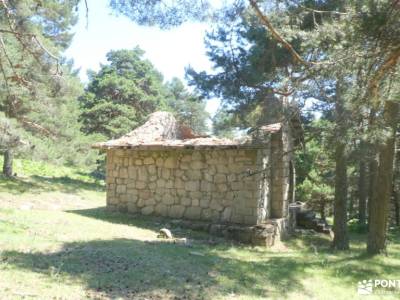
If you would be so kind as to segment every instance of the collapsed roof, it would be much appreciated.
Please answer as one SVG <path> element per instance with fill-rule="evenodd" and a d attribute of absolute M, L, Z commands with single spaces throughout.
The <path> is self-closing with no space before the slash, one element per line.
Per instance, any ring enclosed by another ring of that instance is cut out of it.
<path fill-rule="evenodd" d="M 196 149 L 203 148 L 262 148 L 264 143 L 256 142 L 250 137 L 242 139 L 236 139 L 220 138 L 205 136 L 195 135 L 192 130 L 186 126 L 179 124 L 172 113 L 160 111 L 151 114 L 146 123 L 120 138 L 100 143 L 95 143 L 92 147 L 98 149 L 125 148 L 123 149 L 154 150 L 165 148 L 171 148 L 175 149 L 184 148 Z M 275 133 L 280 131 L 282 126 L 280 123 L 263 126 L 259 129 L 266 133 Z"/>

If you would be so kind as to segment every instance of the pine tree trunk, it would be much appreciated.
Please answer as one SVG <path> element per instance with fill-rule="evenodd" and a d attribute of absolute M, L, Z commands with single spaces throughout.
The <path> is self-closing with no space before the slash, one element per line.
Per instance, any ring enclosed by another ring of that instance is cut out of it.
<path fill-rule="evenodd" d="M 367 206 L 368 218 L 368 229 L 369 227 L 371 222 L 370 218 L 371 214 L 371 209 L 373 192 L 375 188 L 374 187 L 376 180 L 378 169 L 377 159 L 373 158 L 375 159 L 370 159 L 369 168 L 369 178 L 368 183 L 369 181 L 368 198 Z M 374 158 L 376 155 L 376 151 L 374 151 Z"/>
<path fill-rule="evenodd" d="M 367 198 L 368 193 L 367 186 L 367 170 L 365 161 L 363 159 L 360 161 L 359 168 L 359 175 L 358 188 L 359 194 L 358 213 L 359 223 L 360 225 L 364 225 L 366 224 L 366 220 Z"/>
<path fill-rule="evenodd" d="M 393 193 L 393 197 L 392 197 L 394 204 L 394 217 L 396 226 L 400 226 L 400 200 L 397 192 L 394 188 Z"/>
<path fill-rule="evenodd" d="M 354 218 L 354 197 L 351 193 L 348 201 L 348 215 L 350 219 Z"/>
<path fill-rule="evenodd" d="M 12 177 L 13 173 L 13 155 L 12 150 L 9 149 L 4 152 L 3 169 L 3 175 L 5 175 L 7 177 Z"/>
<path fill-rule="evenodd" d="M 346 115 L 343 100 L 340 93 L 340 84 L 337 82 L 336 89 L 336 137 L 335 160 L 336 165 L 335 170 L 335 188 L 334 211 L 334 219 L 333 232 L 334 230 L 333 248 L 340 250 L 345 250 L 349 249 L 349 244 L 347 226 L 347 164 L 346 143 L 346 139 L 345 139 L 347 127 L 346 120 Z"/>
<path fill-rule="evenodd" d="M 289 200 L 290 202 L 288 203 L 294 203 L 296 200 L 296 196 L 295 192 L 296 188 L 296 170 L 293 161 L 290 161 L 289 168 Z"/>
<path fill-rule="evenodd" d="M 395 143 L 396 146 L 395 151 L 395 162 L 393 184 L 393 195 L 392 199 L 394 203 L 394 219 L 396 226 L 400 226 L 400 157 L 399 138 Z"/>
<path fill-rule="evenodd" d="M 370 254 L 378 254 L 385 251 L 388 216 L 388 210 L 392 189 L 394 163 L 395 141 L 398 119 L 399 107 L 398 103 L 391 101 L 385 101 L 383 120 L 386 128 L 390 128 L 390 133 L 381 144 L 377 147 L 378 151 L 376 159 L 376 173 L 373 178 L 372 194 L 370 200 L 369 233 L 368 231 L 367 252 Z"/>

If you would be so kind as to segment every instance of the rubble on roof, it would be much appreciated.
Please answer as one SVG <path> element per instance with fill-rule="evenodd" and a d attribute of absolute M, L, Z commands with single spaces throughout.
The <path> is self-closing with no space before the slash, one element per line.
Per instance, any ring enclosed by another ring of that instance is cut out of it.
<path fill-rule="evenodd" d="M 196 135 L 189 127 L 178 124 L 172 113 L 159 111 L 150 115 L 146 123 L 120 138 L 101 143 L 94 144 L 93 148 L 101 149 L 120 148 L 128 148 L 147 149 L 149 150 L 163 148 L 216 148 L 255 148 L 262 147 L 262 143 L 255 143 L 250 136 L 245 138 L 237 139 L 220 138 L 207 136 Z M 277 133 L 281 128 L 281 124 L 277 123 L 264 126 L 260 128 L 263 132 L 270 133 Z"/>

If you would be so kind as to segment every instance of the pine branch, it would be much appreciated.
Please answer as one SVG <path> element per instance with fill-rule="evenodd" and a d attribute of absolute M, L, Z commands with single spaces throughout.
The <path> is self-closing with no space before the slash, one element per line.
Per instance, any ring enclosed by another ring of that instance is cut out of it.
<path fill-rule="evenodd" d="M 35 34 L 29 33 L 23 33 L 16 30 L 15 21 L 13 18 L 12 13 L 8 5 L 8 0 L 0 0 L 0 5 L 3 6 L 7 20 L 9 29 L 0 28 L 0 33 L 10 34 L 14 35 L 14 36 L 21 45 L 23 49 L 27 50 L 38 62 L 39 64 L 43 64 L 42 63 L 39 57 L 30 49 L 33 45 L 27 45 L 22 39 L 22 37 L 27 37 L 31 39 L 39 48 L 51 58 L 55 61 L 56 65 L 56 72 L 54 75 L 61 75 L 60 69 L 61 71 L 60 65 L 59 58 L 46 48 L 40 40 Z M 2 45 L 4 53 L 5 51 L 4 41 Z M 18 77 L 20 76 L 15 76 Z"/>
<path fill-rule="evenodd" d="M 25 117 L 20 117 L 22 118 L 17 118 L 17 121 L 21 122 L 23 125 L 46 136 L 54 140 L 56 135 L 55 133 L 46 128 L 41 125 L 30 120 Z"/>
<path fill-rule="evenodd" d="M 274 27 L 267 16 L 263 14 L 255 0 L 249 0 L 250 4 L 253 8 L 257 16 L 264 26 L 266 26 L 270 31 L 274 39 L 286 48 L 291 54 L 294 59 L 294 60 L 303 65 L 307 66 L 310 64 L 304 60 L 297 52 L 290 43 L 283 38 Z"/>
<path fill-rule="evenodd" d="M 331 14 L 344 15 L 348 15 L 348 13 L 344 12 L 332 11 L 318 10 L 312 9 L 301 5 L 299 6 L 305 10 L 315 13 L 324 14 L 324 13 L 327 14 Z"/>
<path fill-rule="evenodd" d="M 368 92 L 372 97 L 373 100 L 377 98 L 378 94 L 379 86 L 379 84 L 382 80 L 384 76 L 390 72 L 396 67 L 399 62 L 400 58 L 400 45 L 399 47 L 393 50 L 384 62 L 377 70 L 369 81 L 368 88 Z"/>
<path fill-rule="evenodd" d="M 288 50 L 296 62 L 308 68 L 314 65 L 327 65 L 334 63 L 330 61 L 320 61 L 322 62 L 310 61 L 304 60 L 298 52 L 294 48 L 275 28 L 272 24 L 270 20 L 261 10 L 255 0 L 249 0 L 250 4 L 253 8 L 257 16 L 263 25 L 268 28 L 271 33 L 272 37 L 285 48 Z M 339 59 L 344 60 L 351 57 L 346 57 Z M 336 64 L 337 62 L 338 60 L 336 60 Z"/>

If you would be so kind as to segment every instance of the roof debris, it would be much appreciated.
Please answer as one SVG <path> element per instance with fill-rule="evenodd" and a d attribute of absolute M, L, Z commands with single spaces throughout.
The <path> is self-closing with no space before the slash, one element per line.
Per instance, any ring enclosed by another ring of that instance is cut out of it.
<path fill-rule="evenodd" d="M 100 143 L 96 143 L 91 147 L 99 149 L 122 148 L 149 150 L 154 150 L 162 148 L 239 148 L 262 148 L 263 144 L 259 142 L 255 143 L 250 136 L 245 138 L 237 139 L 220 138 L 201 135 L 196 135 L 189 127 L 178 124 L 172 113 L 159 111 L 151 114 L 146 123 L 120 138 Z M 281 127 L 281 123 L 277 123 L 260 127 L 261 131 L 268 133 L 275 133 L 280 131 Z"/>

